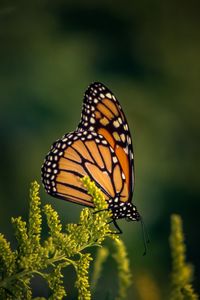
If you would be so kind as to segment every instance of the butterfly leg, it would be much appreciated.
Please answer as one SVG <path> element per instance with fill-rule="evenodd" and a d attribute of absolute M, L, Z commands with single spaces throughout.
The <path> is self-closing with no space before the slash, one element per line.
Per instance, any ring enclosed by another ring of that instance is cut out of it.
<path fill-rule="evenodd" d="M 123 233 L 119 226 L 118 225 L 115 219 L 112 219 L 111 221 L 106 224 L 108 224 L 113 223 L 115 227 L 118 231 L 114 232 L 110 232 L 110 233 L 115 234 L 122 234 Z"/>
<path fill-rule="evenodd" d="M 115 227 L 118 231 L 119 232 L 114 232 L 114 234 L 122 234 L 123 233 L 119 226 L 118 225 L 115 219 L 112 219 L 112 221 Z"/>
<path fill-rule="evenodd" d="M 106 224 L 108 224 L 113 223 L 115 227 L 118 231 L 114 232 L 110 232 L 113 234 L 122 234 L 123 233 L 119 226 L 118 225 L 115 219 L 113 219 Z M 93 212 L 93 214 L 99 213 L 100 212 L 107 211 L 110 209 L 108 208 L 106 209 L 104 209 Z"/>

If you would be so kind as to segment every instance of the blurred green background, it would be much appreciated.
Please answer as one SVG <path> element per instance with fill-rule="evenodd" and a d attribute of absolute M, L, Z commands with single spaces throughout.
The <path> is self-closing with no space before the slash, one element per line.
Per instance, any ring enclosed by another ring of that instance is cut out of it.
<path fill-rule="evenodd" d="M 59 0 L 55 1 L 7 1 L 0 2 L 0 98 L 1 102 L 0 115 L 1 152 L 0 193 L 0 229 L 14 244 L 10 222 L 11 216 L 21 215 L 26 219 L 28 210 L 28 194 L 30 182 L 35 179 L 40 182 L 40 169 L 44 158 L 52 142 L 66 133 L 75 129 L 79 121 L 84 90 L 92 81 L 100 81 L 109 87 L 118 98 L 127 116 L 132 134 L 135 152 L 136 180 L 134 200 L 147 225 L 151 240 L 148 255 L 143 257 L 143 246 L 140 225 L 135 223 L 119 222 L 130 257 L 134 280 L 130 296 L 135 293 L 137 299 L 142 299 L 138 289 L 149 282 L 150 289 L 161 289 L 161 299 L 165 299 L 169 286 L 170 258 L 168 242 L 170 213 L 179 213 L 183 219 L 188 251 L 188 258 L 195 266 L 195 288 L 200 284 L 200 260 L 199 256 L 200 238 L 199 234 L 200 188 L 200 158 L 199 153 L 200 107 L 199 103 L 200 45 L 199 33 L 200 25 L 198 1 L 130 1 Z M 51 198 L 41 187 L 42 203 L 51 203 L 60 213 L 64 222 L 77 222 L 81 207 Z M 105 266 L 100 284 L 95 299 L 108 299 L 108 293 L 112 294 L 115 287 L 115 268 L 110 260 Z M 75 290 L 70 288 L 73 277 L 69 271 L 66 284 L 69 291 L 69 299 L 76 299 Z M 45 295 L 47 288 L 35 280 L 35 295 Z"/>

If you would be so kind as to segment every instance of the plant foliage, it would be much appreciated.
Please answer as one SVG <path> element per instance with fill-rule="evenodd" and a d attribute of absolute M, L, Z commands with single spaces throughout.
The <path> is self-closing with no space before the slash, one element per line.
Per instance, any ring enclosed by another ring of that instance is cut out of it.
<path fill-rule="evenodd" d="M 191 264 L 186 263 L 186 246 L 184 242 L 184 235 L 182 225 L 182 218 L 178 215 L 175 214 L 171 216 L 171 230 L 170 241 L 172 261 L 172 270 L 171 279 L 172 287 L 171 300 L 197 300 L 198 298 L 197 294 L 195 293 L 191 283 L 193 278 L 193 269 Z"/>
<path fill-rule="evenodd" d="M 35 275 L 40 276 L 47 282 L 50 290 L 49 300 L 59 300 L 67 296 L 67 292 L 63 282 L 63 269 L 71 266 L 75 269 L 76 277 L 74 285 L 77 289 L 78 297 L 79 300 L 89 300 L 94 296 L 97 285 L 102 272 L 103 265 L 109 254 L 108 248 L 101 245 L 107 237 L 113 242 L 114 249 L 111 253 L 117 265 L 118 283 L 118 292 L 116 291 L 116 300 L 122 300 L 127 298 L 127 291 L 131 284 L 132 280 L 127 252 L 124 244 L 115 233 L 110 228 L 109 223 L 112 219 L 111 212 L 107 209 L 108 205 L 101 192 L 90 179 L 86 177 L 82 179 L 84 185 L 93 199 L 94 205 L 94 209 L 84 208 L 81 212 L 78 224 L 67 224 L 64 228 L 56 211 L 48 204 L 41 208 L 41 201 L 39 195 L 39 185 L 36 181 L 31 184 L 30 195 L 30 204 L 29 217 L 27 222 L 23 221 L 21 217 L 16 218 L 12 218 L 17 244 L 17 249 L 12 250 L 10 244 L 2 234 L 0 234 L 0 299 L 6 299 L 10 300 L 17 299 L 33 299 L 31 285 L 31 280 Z M 191 283 L 193 270 L 191 265 L 186 262 L 186 247 L 184 241 L 184 236 L 182 226 L 182 221 L 180 215 L 172 215 L 171 220 L 171 227 L 170 242 L 172 259 L 171 290 L 170 300 L 197 300 L 198 296 L 194 291 Z M 142 300 L 151 299 L 150 285 L 154 287 L 154 299 L 160 299 L 161 292 L 156 284 L 145 274 L 138 282 L 150 282 L 150 284 L 140 284 L 138 296 Z M 90 251 L 91 247 L 98 247 L 96 258 L 94 262 L 92 279 L 89 278 L 89 269 L 93 258 Z M 48 235 L 45 239 L 41 239 L 42 224 L 42 212 L 44 213 L 48 227 Z M 45 297 L 38 297 L 34 300 L 45 300 Z M 136 276 L 136 290 L 138 281 Z"/>
<path fill-rule="evenodd" d="M 124 261 L 117 259 L 119 274 L 119 294 L 121 294 L 121 299 L 125 299 L 127 289 L 130 284 L 130 275 L 129 264 L 126 253 L 125 247 L 117 235 L 112 232 L 108 224 L 111 219 L 111 212 L 107 210 L 107 204 L 100 190 L 87 177 L 83 179 L 83 184 L 87 187 L 89 195 L 92 195 L 95 206 L 94 209 L 85 208 L 81 211 L 79 224 L 67 224 L 64 229 L 56 211 L 48 204 L 41 210 L 41 201 L 39 195 L 39 185 L 36 181 L 31 184 L 30 195 L 30 208 L 28 222 L 23 221 L 21 217 L 16 218 L 12 218 L 15 234 L 17 241 L 17 249 L 13 251 L 9 243 L 1 233 L 0 238 L 0 299 L 32 299 L 31 280 L 35 275 L 39 275 L 47 281 L 51 294 L 49 299 L 54 300 L 62 299 L 68 294 L 63 283 L 63 269 L 72 264 L 76 273 L 76 278 L 75 287 L 77 288 L 79 300 L 87 300 L 91 299 L 90 281 L 88 276 L 90 264 L 93 259 L 90 252 L 90 247 L 97 246 L 101 247 L 103 242 L 106 238 L 110 238 L 116 246 L 117 255 L 121 255 Z M 45 215 L 49 229 L 48 236 L 45 240 L 41 240 L 42 221 L 42 210 Z"/>

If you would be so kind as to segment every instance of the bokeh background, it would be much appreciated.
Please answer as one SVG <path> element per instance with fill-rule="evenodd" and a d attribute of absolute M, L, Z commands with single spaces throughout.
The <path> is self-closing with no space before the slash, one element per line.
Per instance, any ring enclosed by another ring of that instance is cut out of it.
<path fill-rule="evenodd" d="M 101 81 L 113 91 L 120 101 L 129 121 L 135 150 L 136 180 L 134 200 L 146 223 L 151 239 L 148 254 L 143 258 L 143 246 L 140 226 L 135 223 L 119 222 L 130 258 L 134 278 L 129 299 L 142 299 L 142 287 L 149 285 L 147 299 L 151 299 L 151 290 L 157 290 L 158 299 L 164 299 L 168 291 L 171 265 L 168 241 L 170 229 L 170 213 L 179 213 L 183 219 L 188 250 L 186 254 L 195 267 L 195 286 L 197 290 L 200 283 L 200 259 L 199 255 L 200 241 L 199 231 L 200 191 L 200 158 L 199 153 L 200 107 L 199 103 L 200 45 L 199 33 L 200 25 L 198 1 L 182 1 L 178 0 L 160 1 L 155 0 L 147 1 L 115 1 L 69 0 L 15 1 L 5 0 L 0 3 L 0 139 L 1 146 L 0 197 L 0 230 L 14 244 L 10 217 L 21 215 L 27 219 L 28 207 L 28 194 L 30 182 L 36 179 L 40 182 L 40 169 L 44 158 L 52 142 L 66 133 L 75 129 L 79 121 L 84 90 L 92 81 Z M 59 212 L 64 222 L 77 222 L 81 207 L 51 198 L 41 189 L 42 202 L 52 204 Z M 111 260 L 104 266 L 103 275 L 95 299 L 107 299 L 115 290 L 115 267 Z M 74 274 L 68 273 L 67 285 L 70 299 L 76 299 L 75 289 L 70 288 Z M 35 287 L 35 295 L 46 295 L 46 287 L 37 283 Z"/>

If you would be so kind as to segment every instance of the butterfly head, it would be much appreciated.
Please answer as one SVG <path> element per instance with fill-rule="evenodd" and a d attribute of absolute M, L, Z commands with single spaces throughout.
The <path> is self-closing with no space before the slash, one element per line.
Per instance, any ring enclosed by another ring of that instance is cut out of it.
<path fill-rule="evenodd" d="M 112 211 L 114 220 L 115 219 L 119 219 L 124 218 L 128 221 L 140 221 L 141 219 L 140 215 L 137 210 L 136 206 L 135 206 L 130 202 L 126 202 L 120 201 L 118 197 L 117 196 L 114 200 L 112 199 L 109 200 L 109 207 Z"/>
<path fill-rule="evenodd" d="M 140 215 L 137 210 L 136 206 L 129 202 L 128 204 L 127 202 L 127 207 L 128 205 L 127 209 L 126 220 L 129 221 L 140 221 L 141 219 Z"/>

